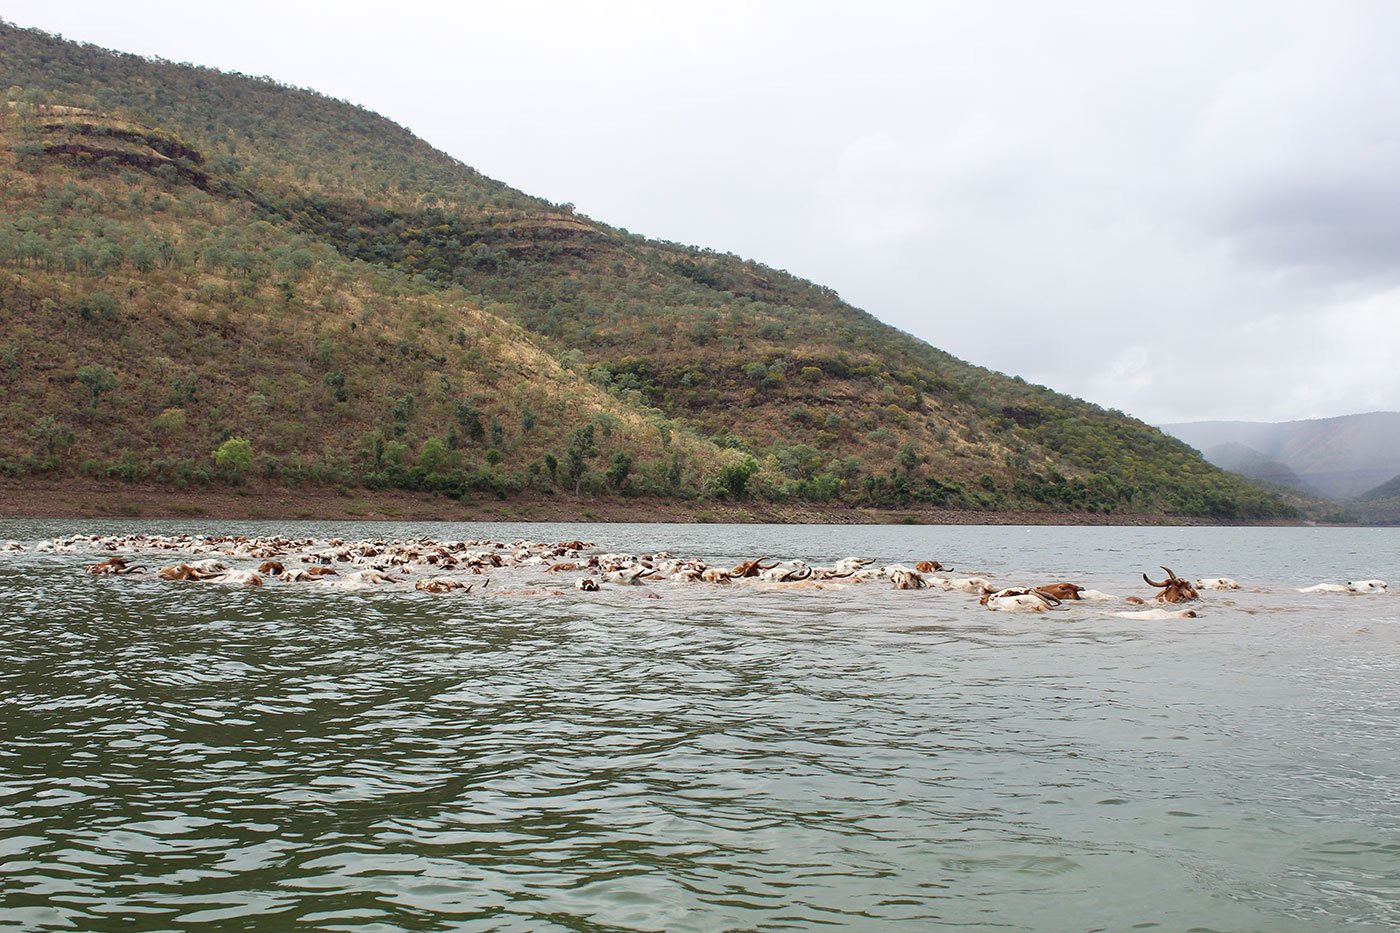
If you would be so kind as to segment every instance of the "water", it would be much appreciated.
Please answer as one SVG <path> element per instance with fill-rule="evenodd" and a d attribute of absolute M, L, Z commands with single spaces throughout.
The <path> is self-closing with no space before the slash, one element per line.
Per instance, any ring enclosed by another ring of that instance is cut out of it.
<path fill-rule="evenodd" d="M 1394 530 L 1326 529 L 371 525 L 3 522 L 0 537 L 29 541 L 75 531 L 163 530 L 392 536 L 590 538 L 611 550 L 671 550 L 729 561 L 764 553 L 822 562 L 857 553 L 888 561 L 933 558 L 1009 580 L 1075 579 L 1112 592 L 1147 594 L 1137 574 L 1164 562 L 1183 575 L 1233 575 L 1253 589 L 1206 596 L 1199 619 L 1144 623 L 1079 610 L 1042 618 L 987 613 L 962 594 L 893 591 L 881 583 L 826 593 L 664 585 L 552 596 L 334 592 L 277 583 L 261 590 L 86 576 L 83 555 L 25 553 L 0 559 L 0 929 L 177 930 L 211 922 L 221 929 L 474 930 L 966 929 L 1031 930 L 1392 930 L 1400 921 L 1400 604 L 1395 597 L 1297 595 L 1290 586 L 1377 576 L 1400 585 L 1400 539 Z"/>

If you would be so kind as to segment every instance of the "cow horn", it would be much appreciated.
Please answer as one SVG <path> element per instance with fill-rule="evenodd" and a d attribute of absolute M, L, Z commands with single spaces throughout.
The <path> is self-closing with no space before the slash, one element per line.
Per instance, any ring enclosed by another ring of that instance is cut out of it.
<path fill-rule="evenodd" d="M 1149 577 L 1144 572 L 1142 575 L 1145 582 L 1152 587 L 1164 588 L 1169 585 L 1167 581 L 1159 582 L 1151 581 Z"/>
<path fill-rule="evenodd" d="M 1163 565 L 1162 568 L 1168 575 L 1168 580 L 1173 581 L 1179 579 L 1171 569 Z"/>

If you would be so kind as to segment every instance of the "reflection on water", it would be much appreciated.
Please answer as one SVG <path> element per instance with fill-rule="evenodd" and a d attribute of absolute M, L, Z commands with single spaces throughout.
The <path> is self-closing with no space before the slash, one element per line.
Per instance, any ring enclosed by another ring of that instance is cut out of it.
<path fill-rule="evenodd" d="M 1226 574 L 1259 584 L 1258 591 L 1209 596 L 1200 620 L 1146 624 L 1077 614 L 1043 619 L 993 616 L 960 595 L 860 587 L 834 594 L 657 587 L 548 598 L 236 589 L 85 576 L 82 556 L 25 554 L 0 561 L 0 927 L 63 929 L 316 926 L 328 929 L 664 930 L 978 927 L 1027 930 L 1160 928 L 1235 930 L 1392 929 L 1400 920 L 1400 627 L 1396 599 L 1301 596 L 1289 585 L 1394 574 L 1400 552 L 1393 532 L 1296 529 L 744 528 L 644 526 L 473 528 L 471 535 L 590 538 L 622 550 L 662 548 L 728 559 L 766 553 L 821 561 L 861 553 L 885 560 L 953 557 L 962 570 L 1076 576 L 1104 589 L 1134 593 L 1134 574 L 1165 562 L 1184 574 Z M 26 539 L 94 528 L 93 523 L 1 524 L 0 536 Z M 335 533 L 464 535 L 464 528 L 335 527 Z M 212 530 L 289 530 L 229 523 Z"/>

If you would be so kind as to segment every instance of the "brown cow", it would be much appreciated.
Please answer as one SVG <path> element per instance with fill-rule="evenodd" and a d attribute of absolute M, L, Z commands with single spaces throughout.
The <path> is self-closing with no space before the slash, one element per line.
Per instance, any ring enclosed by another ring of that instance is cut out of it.
<path fill-rule="evenodd" d="M 144 566 L 128 566 L 130 559 L 120 556 L 114 556 L 88 567 L 87 572 L 98 575 L 123 575 L 141 573 L 145 571 Z"/>
<path fill-rule="evenodd" d="M 444 593 L 462 589 L 469 593 L 474 585 L 450 578 L 440 577 L 433 578 L 420 578 L 415 585 L 416 590 L 434 593 Z"/>
<path fill-rule="evenodd" d="M 1058 601 L 1071 600 L 1080 600 L 1080 593 L 1086 589 L 1073 583 L 1062 582 L 1060 583 L 1038 586 L 1033 588 L 1033 592 L 1051 597 Z"/>
<path fill-rule="evenodd" d="M 741 578 L 756 577 L 762 572 L 778 566 L 780 562 L 775 562 L 767 567 L 763 566 L 761 562 L 769 558 L 765 556 L 744 562 L 734 567 L 730 574 L 734 578 Z"/>
<path fill-rule="evenodd" d="M 1153 582 L 1144 572 L 1143 579 L 1151 586 L 1163 589 L 1154 597 L 1157 602 L 1176 603 L 1197 600 L 1199 596 L 1195 588 L 1185 579 L 1176 576 L 1171 569 L 1163 565 L 1162 569 L 1166 571 L 1167 577 L 1163 582 Z"/>

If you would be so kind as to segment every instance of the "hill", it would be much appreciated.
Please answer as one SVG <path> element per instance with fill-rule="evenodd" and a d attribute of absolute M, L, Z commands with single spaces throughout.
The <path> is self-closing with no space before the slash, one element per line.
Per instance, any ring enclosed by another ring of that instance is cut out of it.
<path fill-rule="evenodd" d="M 1374 412 L 1330 418 L 1276 423 L 1240 422 L 1204 422 L 1164 425 L 1162 429 L 1201 450 L 1210 462 L 1227 469 L 1237 469 L 1241 446 L 1252 449 L 1256 457 L 1240 473 L 1262 479 L 1257 470 L 1260 463 L 1274 462 L 1297 475 L 1300 489 L 1332 499 L 1347 499 L 1358 495 L 1400 472 L 1400 412 Z"/>
<path fill-rule="evenodd" d="M 1396 498 L 1400 498 L 1400 474 L 1387 481 L 1373 488 L 1357 498 L 1363 500 L 1378 500 Z"/>
<path fill-rule="evenodd" d="M 1253 448 L 1237 442 L 1226 442 L 1203 451 L 1205 458 L 1210 462 L 1222 468 L 1262 483 L 1276 485 L 1303 492 L 1310 491 L 1306 482 L 1284 463 L 1270 458 Z"/>
<path fill-rule="evenodd" d="M 1361 521 L 1373 524 L 1391 525 L 1400 524 L 1400 474 L 1369 490 L 1347 503 L 1347 507 L 1353 511 Z"/>
<path fill-rule="evenodd" d="M 1191 448 L 1136 420 L 956 359 L 853 308 L 828 289 L 736 256 L 643 238 L 490 180 L 366 109 L 266 80 L 111 52 L 0 24 L 0 87 L 8 88 L 0 123 L 0 303 L 5 319 L 0 368 L 9 399 L 0 428 L 0 469 L 13 475 L 82 473 L 184 485 L 217 482 L 391 486 L 461 494 L 576 493 L 827 501 L 864 505 L 1166 513 L 1252 519 L 1294 514 L 1278 496 L 1206 464 Z"/>

